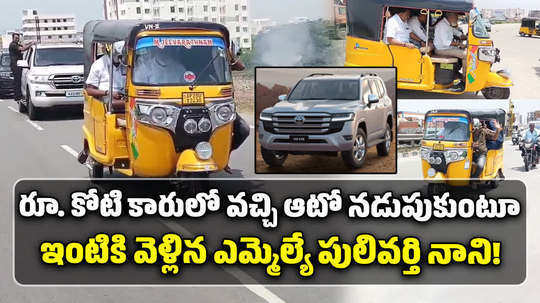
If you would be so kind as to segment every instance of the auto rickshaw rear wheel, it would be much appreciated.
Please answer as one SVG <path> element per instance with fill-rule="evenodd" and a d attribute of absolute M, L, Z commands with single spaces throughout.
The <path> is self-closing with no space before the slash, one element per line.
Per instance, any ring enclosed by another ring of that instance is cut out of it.
<path fill-rule="evenodd" d="M 508 99 L 510 96 L 510 88 L 490 87 L 482 90 L 482 93 L 486 99 Z"/>
<path fill-rule="evenodd" d="M 89 168 L 88 166 L 89 177 L 92 179 L 96 179 L 103 178 L 104 170 L 104 166 L 91 157 L 88 157 L 88 162 Z"/>

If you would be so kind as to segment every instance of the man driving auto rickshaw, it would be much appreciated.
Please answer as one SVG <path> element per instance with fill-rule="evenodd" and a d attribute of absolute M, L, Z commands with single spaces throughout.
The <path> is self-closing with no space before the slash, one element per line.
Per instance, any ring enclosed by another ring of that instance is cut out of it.
<path fill-rule="evenodd" d="M 243 68 L 237 57 L 240 51 L 230 42 L 227 28 L 218 24 L 201 22 L 90 21 L 84 27 L 85 67 L 85 77 L 90 78 L 85 93 L 83 138 L 84 149 L 79 158 L 80 163 L 88 164 L 91 179 L 102 177 L 104 168 L 130 176 L 151 177 L 206 177 L 209 173 L 227 170 L 231 151 L 243 143 L 250 131 L 244 121 L 236 114 L 231 69 Z M 118 56 L 109 59 L 108 87 L 94 81 L 91 69 L 97 69 L 98 50 L 101 45 L 112 48 L 102 56 Z M 118 57 L 125 72 L 125 83 L 123 93 L 119 93 L 117 80 Z M 118 42 L 123 42 L 123 48 L 118 47 Z M 120 106 L 116 104 L 119 100 L 123 102 Z"/>
<path fill-rule="evenodd" d="M 475 93 L 482 92 L 485 98 L 494 99 L 508 99 L 513 83 L 508 72 L 504 70 L 492 71 L 492 65 L 500 60 L 500 51 L 495 48 L 478 11 L 474 7 L 471 0 L 351 0 L 347 1 L 348 29 L 345 65 L 366 67 L 373 66 L 397 67 L 398 89 L 416 90 L 439 93 L 452 94 Z M 392 19 L 398 21 L 391 12 L 403 9 L 414 10 L 427 17 L 425 36 L 430 40 L 436 39 L 434 29 L 439 22 L 445 22 L 445 14 L 455 14 L 462 20 L 467 20 L 467 33 L 464 41 L 448 42 L 453 47 L 462 47 L 464 51 L 460 57 L 437 54 L 429 48 L 412 48 L 406 43 L 390 43 L 384 40 L 386 25 Z M 460 60 L 464 57 L 464 65 Z"/>
<path fill-rule="evenodd" d="M 504 129 L 506 113 L 503 109 L 489 111 L 435 110 L 427 113 L 425 119 L 425 133 L 422 143 L 421 154 L 423 174 L 425 179 L 428 183 L 428 190 L 430 194 L 443 191 L 447 185 L 460 187 L 481 184 L 489 184 L 495 188 L 499 181 L 504 178 L 503 169 L 503 160 L 504 150 L 502 146 L 498 149 L 485 149 L 485 163 L 476 164 L 479 158 L 475 156 L 475 148 L 478 153 L 479 133 L 475 133 L 474 122 L 475 120 L 488 122 L 493 119 L 497 120 L 497 125 Z M 498 132 L 485 131 L 486 140 L 492 140 L 498 136 Z"/>

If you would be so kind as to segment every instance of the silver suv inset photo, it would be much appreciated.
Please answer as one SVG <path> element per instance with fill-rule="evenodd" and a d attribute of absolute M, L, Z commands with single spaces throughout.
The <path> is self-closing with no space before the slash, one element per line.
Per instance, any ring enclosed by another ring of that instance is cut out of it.
<path fill-rule="evenodd" d="M 300 158 L 295 159 L 291 156 L 341 156 L 345 169 L 337 165 L 329 166 L 324 173 L 328 173 L 339 172 L 347 172 L 347 168 L 352 172 L 362 168 L 373 155 L 369 154 L 370 149 L 376 150 L 376 158 L 385 159 L 396 152 L 393 148 L 395 119 L 394 110 L 394 99 L 390 97 L 385 81 L 378 73 L 378 69 L 356 71 L 351 68 L 340 68 L 311 73 L 300 77 L 290 90 L 285 84 L 281 87 L 276 83 L 270 90 L 283 90 L 274 104 L 261 111 L 258 117 L 258 139 L 260 156 L 270 171 L 274 167 L 285 171 L 290 164 L 300 174 L 304 168 L 308 174 L 311 166 L 327 165 L 333 160 L 319 160 L 309 165 L 297 165 L 296 161 L 307 162 Z M 277 70 L 283 72 L 283 77 L 279 82 L 285 82 L 287 78 L 292 76 L 294 68 Z M 269 80 L 259 79 L 258 90 Z M 257 95 L 257 103 L 266 97 Z M 264 169 L 257 169 L 257 173 L 265 173 Z M 395 90 L 390 94 L 395 96 Z M 370 171 L 371 174 L 379 171 Z"/>

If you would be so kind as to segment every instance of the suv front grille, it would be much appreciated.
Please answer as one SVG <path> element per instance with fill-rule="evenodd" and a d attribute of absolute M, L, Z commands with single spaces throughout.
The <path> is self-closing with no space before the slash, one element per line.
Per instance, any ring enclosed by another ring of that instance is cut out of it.
<path fill-rule="evenodd" d="M 52 78 L 52 82 L 53 86 L 57 89 L 82 89 L 84 84 L 84 79 L 82 74 L 78 74 L 74 75 L 54 75 Z"/>
<path fill-rule="evenodd" d="M 275 113 L 272 118 L 273 121 L 264 122 L 264 127 L 266 131 L 275 134 L 306 135 L 322 135 L 334 133 L 341 131 L 344 125 L 344 122 L 331 122 L 332 116 L 326 113 Z"/>

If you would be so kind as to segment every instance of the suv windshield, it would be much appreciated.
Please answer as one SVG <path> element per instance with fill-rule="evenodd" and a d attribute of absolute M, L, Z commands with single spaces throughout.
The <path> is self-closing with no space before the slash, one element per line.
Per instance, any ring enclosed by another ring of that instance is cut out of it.
<path fill-rule="evenodd" d="M 84 65 L 84 50 L 81 48 L 69 47 L 64 48 L 44 48 L 36 50 L 35 61 L 35 66 L 45 66 L 68 65 Z"/>
<path fill-rule="evenodd" d="M 459 142 L 463 142 L 468 141 L 469 135 L 469 122 L 467 118 L 463 117 L 435 116 L 429 116 L 426 121 L 426 128 L 424 138 L 424 140 L 451 141 Z"/>
<path fill-rule="evenodd" d="M 222 38 L 212 37 L 204 37 L 169 36 L 165 37 L 146 37 L 138 40 L 135 53 L 133 79 L 133 83 L 140 85 L 189 85 L 197 81 L 197 85 L 213 85 L 228 84 L 232 82 L 232 78 L 229 63 L 227 59 L 225 43 Z"/>
<path fill-rule="evenodd" d="M 332 79 L 326 80 L 318 79 L 316 80 L 303 80 L 294 88 L 289 97 L 289 101 L 302 100 L 359 100 L 359 80 L 338 80 Z"/>

